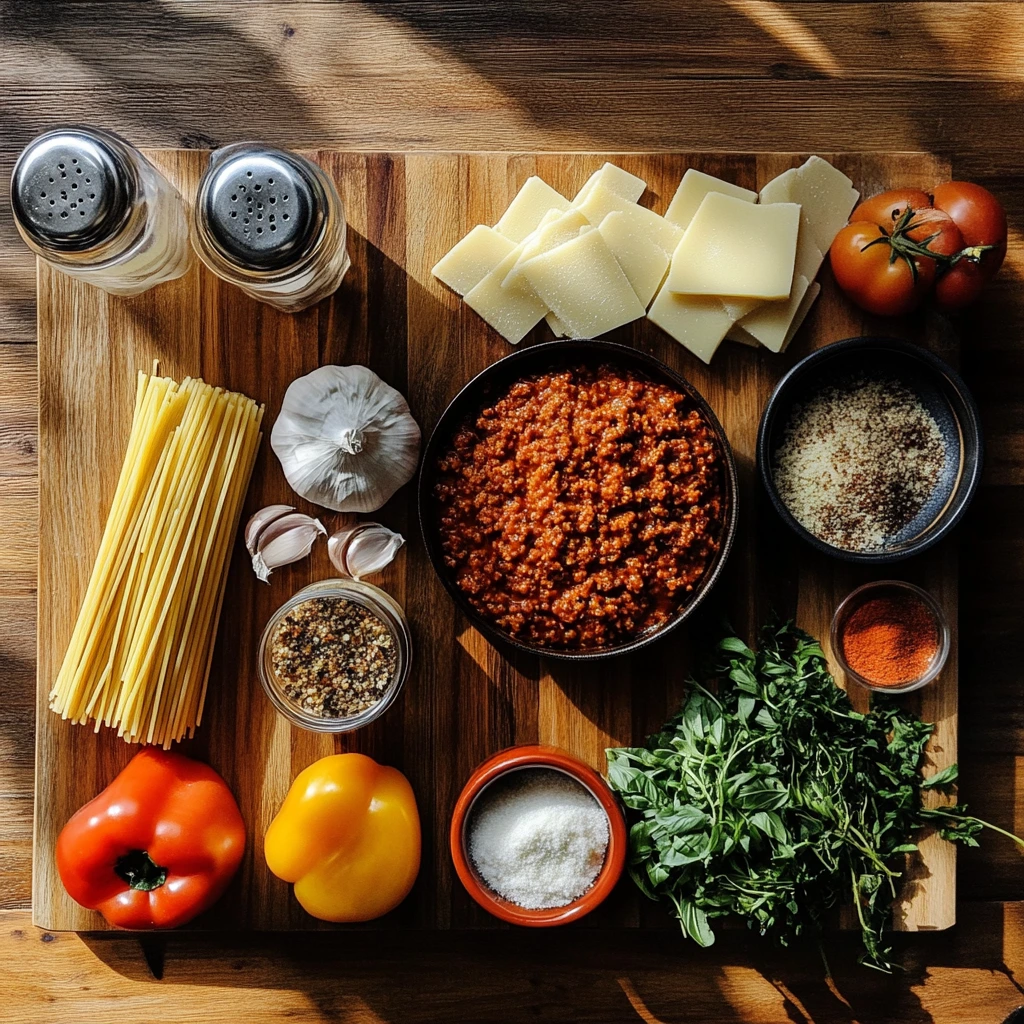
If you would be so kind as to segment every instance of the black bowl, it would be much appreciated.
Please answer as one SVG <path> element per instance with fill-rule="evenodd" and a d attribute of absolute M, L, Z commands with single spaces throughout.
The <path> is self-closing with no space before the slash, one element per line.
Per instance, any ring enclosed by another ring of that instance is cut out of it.
<path fill-rule="evenodd" d="M 607 341 L 571 340 L 537 344 L 516 351 L 487 367 L 462 389 L 443 413 L 425 446 L 418 482 L 418 503 L 420 524 L 429 560 L 449 593 L 473 625 L 487 638 L 536 655 L 576 662 L 599 660 L 629 653 L 644 647 L 678 627 L 692 615 L 721 574 L 734 540 L 737 521 L 737 474 L 732 452 L 725 431 L 707 402 L 691 383 L 654 357 L 636 349 Z M 479 614 L 458 588 L 444 563 L 436 514 L 437 504 L 433 497 L 438 456 L 449 445 L 457 429 L 471 416 L 520 378 L 566 366 L 597 366 L 605 364 L 642 373 L 651 379 L 679 390 L 690 398 L 714 432 L 722 453 L 724 505 L 721 548 L 686 603 L 665 623 L 614 647 L 573 651 L 548 648 L 518 640 Z"/>
<path fill-rule="evenodd" d="M 757 439 L 758 474 L 778 514 L 799 537 L 820 551 L 846 561 L 867 564 L 886 564 L 900 561 L 929 548 L 950 532 L 965 512 L 978 486 L 982 469 L 983 443 L 977 405 L 961 378 L 946 363 L 923 348 L 895 339 L 864 337 L 843 340 L 817 350 L 793 367 L 776 386 L 762 414 Z M 772 465 L 794 405 L 809 399 L 818 389 L 856 373 L 878 374 L 898 380 L 919 399 L 938 424 L 946 454 L 945 466 L 930 498 L 916 519 L 883 549 L 865 552 L 846 550 L 823 541 L 798 522 L 779 495 L 773 478 Z"/>

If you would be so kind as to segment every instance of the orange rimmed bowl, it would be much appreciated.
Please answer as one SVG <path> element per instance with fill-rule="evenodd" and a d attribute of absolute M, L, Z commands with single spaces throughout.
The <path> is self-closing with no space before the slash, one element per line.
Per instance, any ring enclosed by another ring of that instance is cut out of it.
<path fill-rule="evenodd" d="M 624 815 L 617 798 L 600 774 L 582 762 L 555 747 L 539 745 L 527 745 L 509 748 L 494 755 L 479 765 L 469 778 L 456 803 L 450 828 L 450 848 L 456 872 L 470 896 L 489 913 L 508 923 L 529 927 L 551 927 L 579 920 L 600 905 L 615 887 L 624 869 L 628 844 L 628 834 Z M 538 910 L 526 909 L 502 897 L 491 889 L 474 866 L 468 850 L 468 827 L 476 802 L 491 785 L 515 771 L 538 768 L 559 771 L 582 785 L 598 802 L 607 816 L 609 827 L 609 841 L 604 863 L 593 884 L 583 895 L 565 906 Z"/>

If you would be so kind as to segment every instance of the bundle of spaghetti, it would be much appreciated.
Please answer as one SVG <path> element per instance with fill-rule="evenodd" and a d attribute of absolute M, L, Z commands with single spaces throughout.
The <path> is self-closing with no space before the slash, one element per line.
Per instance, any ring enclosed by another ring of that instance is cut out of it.
<path fill-rule="evenodd" d="M 60 670 L 50 694 L 50 707 L 67 720 L 115 727 L 125 740 L 167 746 L 194 732 L 201 719 L 232 546 L 260 440 L 263 408 L 247 397 L 188 377 L 180 385 L 171 379 L 140 373 L 127 451 L 87 590 Z"/>

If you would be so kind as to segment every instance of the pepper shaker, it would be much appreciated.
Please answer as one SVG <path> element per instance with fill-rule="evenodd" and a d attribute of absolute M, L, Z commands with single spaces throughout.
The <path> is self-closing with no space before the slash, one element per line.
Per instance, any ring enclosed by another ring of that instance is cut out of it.
<path fill-rule="evenodd" d="M 201 182 L 193 213 L 193 244 L 201 260 L 214 274 L 236 285 L 252 297 L 289 313 L 305 309 L 335 291 L 351 264 L 346 248 L 346 224 L 343 205 L 331 179 L 318 165 L 294 153 L 253 142 L 230 145 L 214 152 Z"/>
<path fill-rule="evenodd" d="M 191 261 L 185 204 L 177 191 L 138 150 L 113 133 L 86 126 L 62 126 L 36 137 L 19 156 L 13 172 L 11 191 L 14 220 L 23 239 L 38 256 L 58 270 L 118 295 L 135 295 L 159 283 L 183 276 Z"/>

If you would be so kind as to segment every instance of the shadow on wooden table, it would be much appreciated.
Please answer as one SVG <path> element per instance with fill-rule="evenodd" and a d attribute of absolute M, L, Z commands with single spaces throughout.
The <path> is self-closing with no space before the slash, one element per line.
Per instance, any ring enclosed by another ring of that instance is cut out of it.
<path fill-rule="evenodd" d="M 826 980 L 820 958 L 814 949 L 779 950 L 742 931 L 725 932 L 712 950 L 699 950 L 673 931 L 660 934 L 567 928 L 553 933 L 489 932 L 485 944 L 477 932 L 296 934 L 283 944 L 275 935 L 220 936 L 176 934 L 159 937 L 165 955 L 163 981 L 155 983 L 133 937 L 82 937 L 89 951 L 116 975 L 101 984 L 122 987 L 125 998 L 149 999 L 172 998 L 166 986 L 185 986 L 201 994 L 208 1015 L 216 1002 L 232 1008 L 232 1020 L 384 1021 L 405 1024 L 421 1021 L 643 1021 L 647 1024 L 918 1024 L 952 1020 L 993 1024 L 1021 1000 L 1015 979 L 1003 959 L 1003 908 L 988 905 L 971 908 L 964 934 L 922 935 L 896 940 L 906 971 L 890 977 L 857 965 L 856 936 L 830 936 L 825 947 L 834 978 Z M 993 995 L 957 1012 L 966 976 L 989 975 Z M 927 978 L 927 1006 L 918 996 Z"/>

